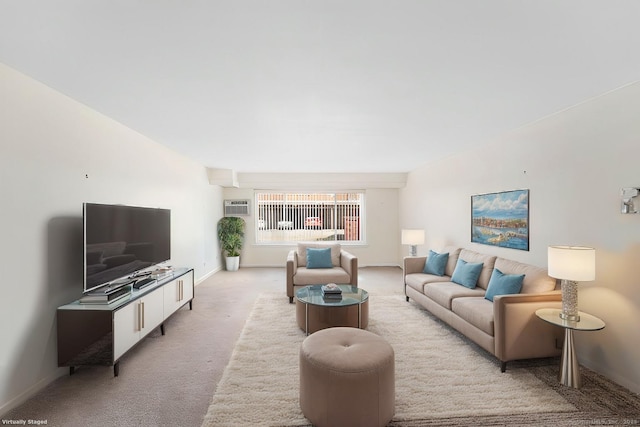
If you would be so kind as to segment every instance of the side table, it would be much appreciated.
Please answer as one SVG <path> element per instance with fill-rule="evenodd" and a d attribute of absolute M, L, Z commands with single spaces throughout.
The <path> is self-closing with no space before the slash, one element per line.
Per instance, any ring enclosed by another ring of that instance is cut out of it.
<path fill-rule="evenodd" d="M 592 315 L 579 311 L 580 321 L 565 320 L 560 317 L 561 309 L 544 308 L 536 310 L 535 314 L 541 319 L 552 324 L 565 328 L 564 340 L 559 377 L 559 381 L 564 385 L 575 388 L 581 388 L 581 379 L 577 357 L 573 339 L 573 331 L 594 331 L 603 329 L 605 325 L 604 321 Z"/>

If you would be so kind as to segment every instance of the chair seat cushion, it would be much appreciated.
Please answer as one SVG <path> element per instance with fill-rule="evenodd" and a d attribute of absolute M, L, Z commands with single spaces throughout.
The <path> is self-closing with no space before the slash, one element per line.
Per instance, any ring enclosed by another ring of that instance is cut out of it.
<path fill-rule="evenodd" d="M 350 283 L 351 279 L 348 273 L 342 267 L 336 267 L 328 269 L 324 268 L 316 269 L 311 269 L 304 267 L 298 267 L 296 273 L 293 277 L 293 285 L 308 285 L 334 283 Z"/>

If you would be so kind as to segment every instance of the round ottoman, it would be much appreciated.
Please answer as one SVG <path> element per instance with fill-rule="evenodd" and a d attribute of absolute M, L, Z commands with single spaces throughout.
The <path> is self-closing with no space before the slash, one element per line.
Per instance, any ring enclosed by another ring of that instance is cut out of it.
<path fill-rule="evenodd" d="M 317 427 L 328 426 L 336 427 L 341 426 L 384 426 L 393 418 L 395 407 L 395 388 L 394 351 L 387 341 L 375 334 L 361 329 L 345 327 L 336 327 L 320 330 L 307 337 L 302 343 L 300 353 L 300 406 L 305 417 Z"/>

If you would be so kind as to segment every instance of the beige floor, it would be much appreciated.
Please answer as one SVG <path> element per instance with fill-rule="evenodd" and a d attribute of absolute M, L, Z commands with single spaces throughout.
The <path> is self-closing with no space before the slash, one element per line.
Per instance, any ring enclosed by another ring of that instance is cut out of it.
<path fill-rule="evenodd" d="M 214 392 L 257 295 L 261 292 L 282 292 L 282 297 L 287 298 L 285 292 L 285 273 L 283 268 L 243 268 L 236 272 L 220 271 L 196 287 L 192 312 L 186 306 L 165 322 L 165 336 L 155 331 L 121 359 L 119 377 L 115 378 L 111 367 L 79 367 L 74 375 L 61 377 L 22 405 L 2 416 L 3 420 L 46 420 L 48 426 L 200 426 Z M 374 294 L 403 293 L 401 268 L 391 267 L 372 267 L 359 270 L 359 286 Z"/>

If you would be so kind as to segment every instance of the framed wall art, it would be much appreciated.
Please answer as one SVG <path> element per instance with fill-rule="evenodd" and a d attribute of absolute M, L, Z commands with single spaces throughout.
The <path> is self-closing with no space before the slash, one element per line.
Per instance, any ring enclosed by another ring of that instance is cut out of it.
<path fill-rule="evenodd" d="M 529 249 L 529 189 L 475 195 L 471 195 L 471 241 L 476 243 L 528 251 Z"/>

